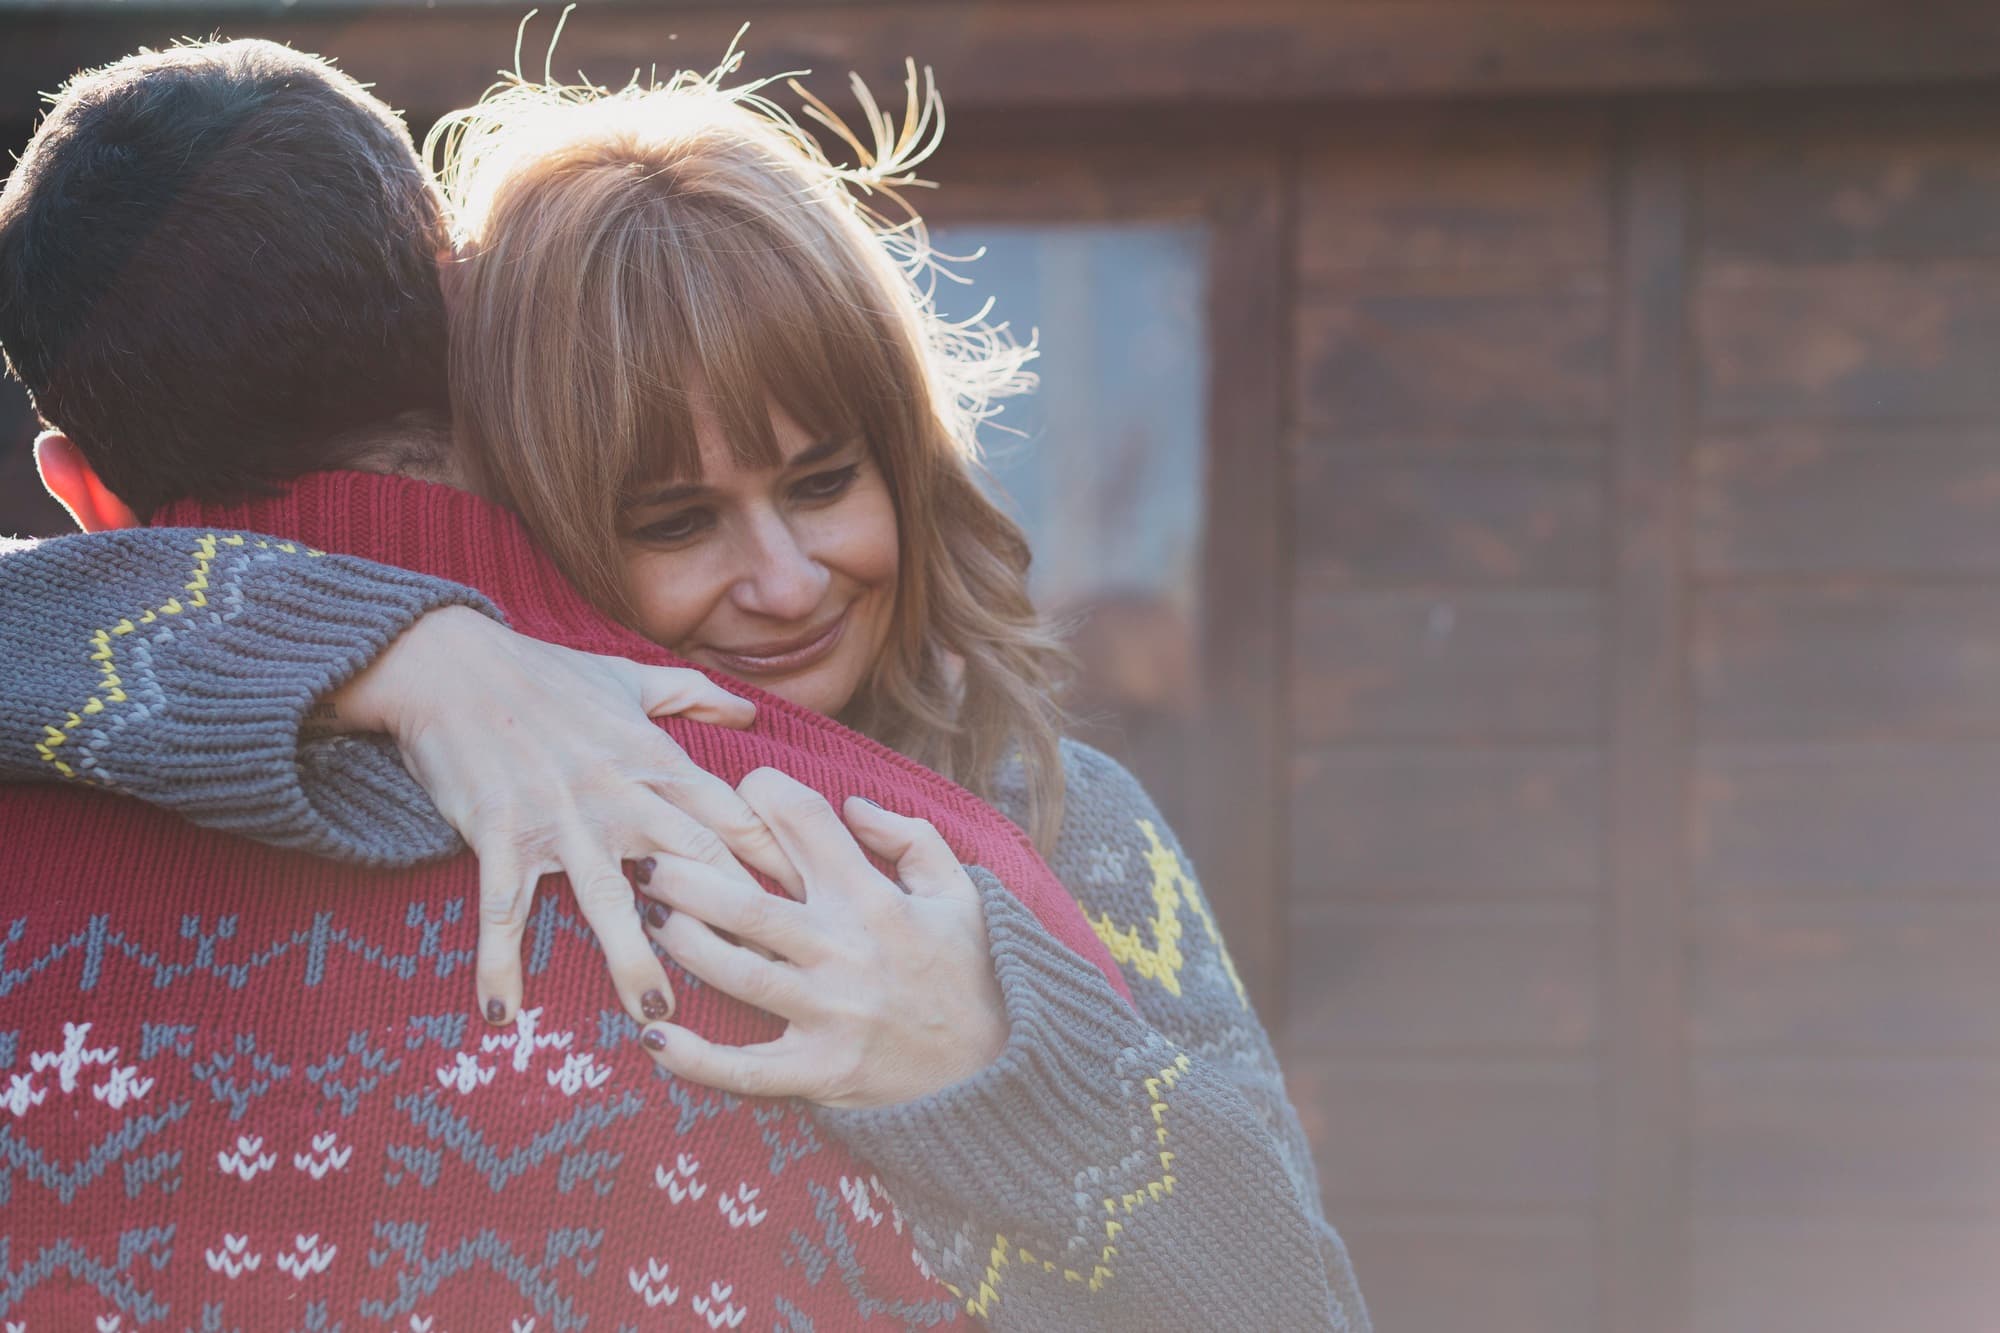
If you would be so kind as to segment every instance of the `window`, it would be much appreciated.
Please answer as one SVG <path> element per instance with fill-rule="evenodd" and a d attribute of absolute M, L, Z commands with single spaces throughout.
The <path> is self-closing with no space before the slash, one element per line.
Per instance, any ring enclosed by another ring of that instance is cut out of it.
<path fill-rule="evenodd" d="M 1037 390 L 1010 401 L 983 433 L 987 461 L 1002 504 L 1024 525 L 1035 553 L 1031 587 L 1039 607 L 1068 623 L 1083 670 L 1072 701 L 1085 737 L 1146 770 L 1163 805 L 1180 805 L 1178 763 L 1165 762 L 1185 748 L 1198 703 L 1203 497 L 1208 412 L 1207 235 L 1199 223 L 1173 222 L 965 225 L 938 229 L 935 246 L 967 284 L 938 281 L 938 305 L 951 318 L 971 317 L 991 298 L 990 322 L 1007 324 L 1017 340 L 1038 339 Z"/>

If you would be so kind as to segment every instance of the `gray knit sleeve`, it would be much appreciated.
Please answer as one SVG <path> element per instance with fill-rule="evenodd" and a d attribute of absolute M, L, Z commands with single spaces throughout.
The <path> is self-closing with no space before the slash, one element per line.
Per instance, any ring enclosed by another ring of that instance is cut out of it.
<path fill-rule="evenodd" d="M 157 527 L 0 545 L 0 657 L 10 669 L 0 696 L 0 781 L 66 780 L 126 794 L 202 825 L 290 849 L 375 866 L 407 865 L 453 853 L 462 846 L 385 738 L 343 737 L 301 744 L 299 727 L 316 700 L 354 675 L 427 610 L 460 604 L 498 615 L 479 593 L 446 581 L 257 534 Z"/>
<path fill-rule="evenodd" d="M 1369 1329 L 1368 1317 L 1338 1236 L 1322 1217 L 1311 1160 L 1266 1038 L 1242 993 L 1178 847 L 1135 780 L 1103 755 L 1079 746 L 1065 752 L 1070 783 L 1062 836 L 1052 863 L 1125 970 L 1140 1011 L 1136 1015 L 1096 971 L 1058 944 L 991 874 L 975 867 L 1011 1035 L 1001 1058 L 971 1079 L 916 1102 L 876 1110 L 820 1110 L 829 1131 L 873 1165 L 926 1262 L 987 1326 L 1000 1329 Z"/>

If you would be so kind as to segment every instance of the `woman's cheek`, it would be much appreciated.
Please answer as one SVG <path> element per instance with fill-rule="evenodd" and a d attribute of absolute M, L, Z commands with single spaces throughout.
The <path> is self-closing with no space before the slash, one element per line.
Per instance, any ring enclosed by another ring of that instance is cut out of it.
<path fill-rule="evenodd" d="M 897 576 L 899 557 L 898 527 L 892 499 L 879 476 L 871 472 L 856 494 L 844 518 L 848 529 L 845 544 L 849 576 L 872 585 L 891 581 Z"/>
<path fill-rule="evenodd" d="M 626 559 L 627 592 L 638 614 L 638 629 L 655 642 L 671 647 L 689 638 L 706 618 L 708 605 L 715 599 L 708 595 L 699 565 L 673 553 L 643 552 Z"/>

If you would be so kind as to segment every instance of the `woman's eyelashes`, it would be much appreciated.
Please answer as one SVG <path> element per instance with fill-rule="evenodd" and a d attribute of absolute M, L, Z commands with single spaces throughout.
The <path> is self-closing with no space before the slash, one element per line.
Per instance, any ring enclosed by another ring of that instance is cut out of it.
<path fill-rule="evenodd" d="M 632 530 L 632 539 L 651 545 L 668 546 L 686 544 L 701 536 L 715 524 L 715 512 L 711 507 L 697 505 L 653 518 Z M 856 462 L 841 467 L 820 471 L 794 481 L 788 488 L 788 497 L 794 504 L 817 505 L 831 503 L 847 493 L 858 478 L 862 464 Z"/>
<path fill-rule="evenodd" d="M 631 531 L 632 538 L 649 545 L 668 546 L 684 544 L 699 535 L 713 522 L 713 513 L 705 508 L 692 508 L 651 520 Z"/>
<path fill-rule="evenodd" d="M 795 498 L 803 502 L 824 501 L 836 498 L 850 488 L 859 475 L 861 465 L 857 462 L 845 466 L 816 473 L 799 480 L 792 489 Z"/>

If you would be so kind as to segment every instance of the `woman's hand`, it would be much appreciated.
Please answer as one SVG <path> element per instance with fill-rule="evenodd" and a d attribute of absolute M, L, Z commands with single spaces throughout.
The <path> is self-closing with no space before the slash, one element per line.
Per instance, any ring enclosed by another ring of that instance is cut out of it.
<path fill-rule="evenodd" d="M 481 901 L 475 972 L 479 1010 L 490 1022 L 509 1022 L 522 1000 L 521 946 L 537 881 L 546 873 L 567 872 L 579 907 L 599 940 L 624 1008 L 639 1023 L 672 1015 L 673 997 L 666 973 L 642 931 L 622 862 L 670 856 L 741 876 L 731 850 L 793 890 L 799 884 L 791 864 L 756 814 L 726 782 L 700 769 L 649 717 L 676 715 L 735 728 L 750 726 L 756 708 L 692 669 L 647 666 L 556 646 L 523 636 L 469 608 L 449 607 L 427 613 L 362 673 L 326 701 L 332 724 L 346 730 L 385 731 L 397 741 L 405 764 L 479 857 Z"/>
<path fill-rule="evenodd" d="M 908 1101 L 948 1086 L 988 1066 L 1005 1046 L 1008 1029 L 977 891 L 944 841 L 927 821 L 893 814 L 860 797 L 845 804 L 845 823 L 817 793 L 771 768 L 750 773 L 737 790 L 769 828 L 804 882 L 803 902 L 771 895 L 740 869 L 679 858 L 663 859 L 641 891 L 674 910 L 647 909 L 649 927 L 675 960 L 708 985 L 789 1021 L 788 1029 L 773 1042 L 745 1047 L 719 1046 L 682 1027 L 658 1022 L 645 1026 L 641 1042 L 663 1068 L 694 1081 L 745 1096 L 796 1096 L 834 1107 L 869 1107 Z M 864 847 L 892 864 L 902 887 L 879 873 L 863 853 Z"/>

